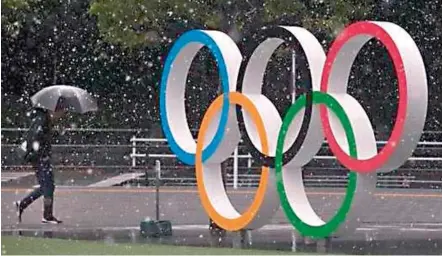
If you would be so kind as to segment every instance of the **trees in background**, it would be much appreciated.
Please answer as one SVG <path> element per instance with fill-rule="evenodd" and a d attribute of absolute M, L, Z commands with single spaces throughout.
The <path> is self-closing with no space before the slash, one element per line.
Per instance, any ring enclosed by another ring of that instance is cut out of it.
<path fill-rule="evenodd" d="M 180 33 L 190 28 L 218 29 L 231 34 L 235 39 L 239 39 L 241 32 L 254 26 L 258 27 L 265 23 L 277 21 L 281 23 L 287 23 L 295 21 L 296 25 L 301 25 L 309 29 L 321 29 L 332 33 L 340 29 L 351 20 L 363 18 L 369 14 L 374 6 L 373 1 L 340 0 L 336 1 L 266 0 L 215 0 L 211 1 L 193 0 L 179 0 L 157 1 L 133 0 L 124 1 L 114 0 L 92 0 L 90 12 L 97 17 L 97 23 L 101 34 L 106 41 L 132 48 L 170 43 Z"/>
<path fill-rule="evenodd" d="M 99 98 L 100 114 L 80 118 L 88 118 L 85 122 L 79 121 L 81 126 L 108 127 L 136 127 L 147 126 L 151 119 L 145 117 L 150 110 L 148 106 L 152 106 L 154 101 L 153 84 L 160 69 L 158 60 L 159 50 L 151 49 L 138 49 L 132 52 L 117 45 L 104 41 L 98 31 L 95 17 L 89 14 L 90 0 L 2 0 L 2 116 L 2 125 L 9 127 L 19 127 L 26 126 L 27 119 L 25 113 L 30 107 L 29 97 L 43 87 L 54 84 L 70 84 L 86 88 Z"/>
<path fill-rule="evenodd" d="M 327 1 L 311 3 L 307 1 L 267 0 L 231 0 L 227 1 L 223 0 L 206 1 L 184 0 L 153 1 L 135 0 L 124 1 L 114 0 L 92 0 L 89 12 L 96 17 L 98 29 L 104 40 L 111 43 L 136 52 L 140 49 L 156 49 L 161 48 L 162 54 L 160 58 L 164 58 L 167 52 L 167 47 L 182 33 L 190 29 L 217 29 L 229 34 L 236 41 L 241 40 L 243 31 L 252 31 L 268 23 L 301 25 L 313 30 L 331 36 L 350 20 L 364 17 L 374 7 L 369 0 L 362 4 L 357 1 Z M 217 76 L 216 64 L 208 51 L 202 50 L 192 65 L 187 92 L 189 102 L 199 101 L 198 105 L 191 103 L 187 104 L 190 122 L 196 128 L 202 117 L 203 111 L 217 95 Z"/>
<path fill-rule="evenodd" d="M 216 29 L 226 32 L 237 41 L 241 39 L 244 31 L 250 31 L 268 23 L 300 25 L 314 32 L 326 47 L 343 26 L 354 20 L 369 19 L 393 21 L 410 32 L 420 48 L 427 66 L 431 108 L 427 129 L 441 129 L 439 119 L 442 114 L 439 105 L 441 95 L 442 59 L 440 44 L 442 40 L 442 0 L 418 1 L 370 1 L 342 0 L 332 1 L 244 0 L 221 0 L 205 1 L 183 0 L 153 1 L 139 0 L 2 0 L 2 107 L 2 126 L 21 126 L 22 111 L 16 111 L 17 106 L 29 106 L 27 99 L 35 92 L 45 86 L 56 83 L 72 84 L 84 87 L 98 95 L 102 112 L 87 125 L 114 127 L 144 127 L 158 119 L 157 100 L 157 90 L 163 59 L 171 43 L 183 32 L 193 28 Z M 389 130 L 390 124 L 383 124 L 394 119 L 396 96 L 394 74 L 388 71 L 389 59 L 382 47 L 372 44 L 360 54 L 353 72 L 356 79 L 350 79 L 350 92 L 361 100 L 381 130 Z M 205 85 L 214 81 L 217 74 L 214 62 L 204 50 L 192 66 L 193 74 L 189 79 L 198 86 L 189 86 L 188 98 L 195 100 L 203 99 L 201 106 L 190 106 L 189 114 L 199 121 L 202 110 L 216 94 L 216 88 L 212 91 L 200 88 L 213 88 Z M 288 66 L 275 57 L 275 67 L 270 67 L 271 71 L 285 79 L 283 68 Z M 367 82 L 371 91 L 367 93 Z"/>

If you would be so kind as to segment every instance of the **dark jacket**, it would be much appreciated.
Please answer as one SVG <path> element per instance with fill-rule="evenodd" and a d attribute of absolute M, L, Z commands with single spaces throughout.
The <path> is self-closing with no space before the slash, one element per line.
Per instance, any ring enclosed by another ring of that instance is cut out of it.
<path fill-rule="evenodd" d="M 48 111 L 40 108 L 35 108 L 31 113 L 32 122 L 30 127 L 26 138 L 27 144 L 26 148 L 25 161 L 26 162 L 33 165 L 37 165 L 41 160 L 51 156 L 52 150 L 51 146 L 52 136 L 52 127 L 50 117 Z"/>

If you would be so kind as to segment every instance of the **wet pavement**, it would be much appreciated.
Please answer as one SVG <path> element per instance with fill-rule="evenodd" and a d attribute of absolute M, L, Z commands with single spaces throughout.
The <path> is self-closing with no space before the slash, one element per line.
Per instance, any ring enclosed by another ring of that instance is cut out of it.
<path fill-rule="evenodd" d="M 278 211 L 268 226 L 242 235 L 238 233 L 229 233 L 224 237 L 212 236 L 208 229 L 208 219 L 200 204 L 195 188 L 163 188 L 160 197 L 161 219 L 172 220 L 173 236 L 158 238 L 145 238 L 140 236 L 139 227 L 140 221 L 147 217 L 155 217 L 155 192 L 151 189 L 132 189 L 119 187 L 92 189 L 83 187 L 57 188 L 55 212 L 66 223 L 56 226 L 40 225 L 41 201 L 37 202 L 28 209 L 23 217 L 23 223 L 17 225 L 12 202 L 18 199 L 26 193 L 26 189 L 18 188 L 2 188 L 2 234 L 7 234 L 93 240 L 103 240 L 108 243 L 130 242 L 135 243 L 147 243 L 151 242 L 171 244 L 205 246 L 248 247 L 263 249 L 294 250 L 302 252 L 364 254 L 442 254 L 442 194 L 440 190 L 415 190 L 377 189 L 372 205 L 367 205 L 366 215 L 361 218 L 362 222 L 360 227 L 352 237 L 334 237 L 328 240 L 321 240 L 315 243 L 310 240 L 306 240 L 297 235 L 287 221 L 282 211 Z M 334 211 L 342 196 L 342 189 L 309 189 L 309 196 L 315 208 L 325 217 L 330 216 Z M 238 190 L 230 193 L 231 199 L 239 209 L 244 208 L 253 196 L 253 191 L 245 190 Z"/>
<path fill-rule="evenodd" d="M 81 168 L 75 167 L 70 168 L 65 166 L 64 168 L 58 168 L 54 170 L 54 183 L 58 186 L 87 186 L 118 175 L 123 172 L 127 172 L 129 168 L 112 168 L 114 169 L 107 168 L 107 169 L 96 167 Z M 21 171 L 13 170 L 2 170 L 2 177 L 4 172 L 13 174 L 14 173 L 20 173 L 29 172 L 33 174 L 22 178 L 10 181 L 6 183 L 2 183 L 2 187 L 15 188 L 22 188 L 31 187 L 36 185 L 36 180 L 35 175 L 33 169 L 28 168 Z"/>

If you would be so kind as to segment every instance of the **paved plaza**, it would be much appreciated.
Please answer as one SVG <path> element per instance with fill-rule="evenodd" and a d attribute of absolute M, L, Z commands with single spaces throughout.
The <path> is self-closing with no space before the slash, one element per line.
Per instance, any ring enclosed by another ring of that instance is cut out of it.
<path fill-rule="evenodd" d="M 40 224 L 42 202 L 38 201 L 26 211 L 21 224 L 16 223 L 15 209 L 12 202 L 21 198 L 29 189 L 13 187 L 2 187 L 2 233 L 7 234 L 38 234 L 69 238 L 86 239 L 111 239 L 120 241 L 145 242 L 139 235 L 139 225 L 141 220 L 155 217 L 155 190 L 148 188 L 128 188 L 120 187 L 98 188 L 76 187 L 59 187 L 56 191 L 55 214 L 65 222 L 58 226 Z M 360 227 L 352 237 L 332 238 L 333 252 L 354 252 L 355 248 L 363 248 L 364 252 L 377 253 L 386 253 L 387 247 L 398 248 L 403 253 L 415 252 L 441 253 L 442 227 L 442 193 L 438 190 L 418 190 L 378 189 L 371 204 L 367 208 Z M 165 239 L 161 242 L 167 243 L 193 245 L 211 245 L 208 228 L 208 219 L 200 203 L 196 189 L 187 187 L 180 188 L 168 187 L 161 189 L 160 200 L 161 219 L 172 221 L 174 233 L 173 238 Z M 249 244 L 257 247 L 283 249 L 290 249 L 299 237 L 289 224 L 283 213 L 280 209 L 269 224 L 261 229 L 247 234 Z M 343 194 L 343 189 L 308 189 L 309 196 L 315 208 L 324 217 L 330 216 L 339 204 Z M 244 209 L 253 197 L 253 190 L 241 189 L 228 192 L 230 197 L 239 210 Z M 238 234 L 227 234 L 230 242 L 234 242 Z M 412 245 L 415 250 L 405 248 Z M 350 251 L 342 249 L 351 246 Z M 343 243 L 342 248 L 338 243 Z"/>

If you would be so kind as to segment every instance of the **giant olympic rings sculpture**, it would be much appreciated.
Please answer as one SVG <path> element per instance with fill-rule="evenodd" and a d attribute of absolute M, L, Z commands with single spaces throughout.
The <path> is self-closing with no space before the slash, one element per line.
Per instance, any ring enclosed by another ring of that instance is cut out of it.
<path fill-rule="evenodd" d="M 320 44 L 312 34 L 301 27 L 279 26 L 262 29 L 259 36 L 248 38 L 247 43 L 254 43 L 253 51 L 244 55 L 245 61 L 236 45 L 228 35 L 218 31 L 194 30 L 185 33 L 174 43 L 165 62 L 160 89 L 160 111 L 162 127 L 171 149 L 183 163 L 195 166 L 199 194 L 205 211 L 220 226 L 228 230 L 255 229 L 267 224 L 281 204 L 288 219 L 302 235 L 314 237 L 327 237 L 333 233 L 351 232 L 359 226 L 360 217 L 372 195 L 376 182 L 376 172 L 389 172 L 403 164 L 413 152 L 420 138 L 425 121 L 427 108 L 427 82 L 425 68 L 421 55 L 415 43 L 407 32 L 393 23 L 365 21 L 355 23 L 345 28 L 335 40 L 326 56 Z M 390 138 L 382 150 L 378 153 L 373 129 L 368 116 L 361 105 L 347 93 L 347 84 L 350 70 L 358 53 L 365 43 L 374 37 L 386 47 L 393 62 L 398 81 L 399 101 L 396 119 Z M 310 68 L 311 84 L 305 93 L 299 95 L 282 119 L 272 102 L 261 93 L 265 68 L 273 52 L 283 43 L 290 45 L 298 43 L 304 51 Z M 324 134 L 330 148 L 340 163 L 350 170 L 348 184 L 342 204 L 333 217 L 326 222 L 317 215 L 309 203 L 302 180 L 302 167 L 316 155 L 323 142 Z M 199 130 L 197 144 L 192 137 L 187 122 L 184 103 L 184 95 L 188 72 L 194 57 L 203 46 L 208 47 L 217 61 L 223 92 L 210 106 L 206 112 Z M 239 213 L 230 202 L 222 183 L 220 164 L 231 155 L 241 139 L 241 135 L 250 148 L 251 154 L 262 166 L 261 178 L 253 202 L 243 213 Z"/>

